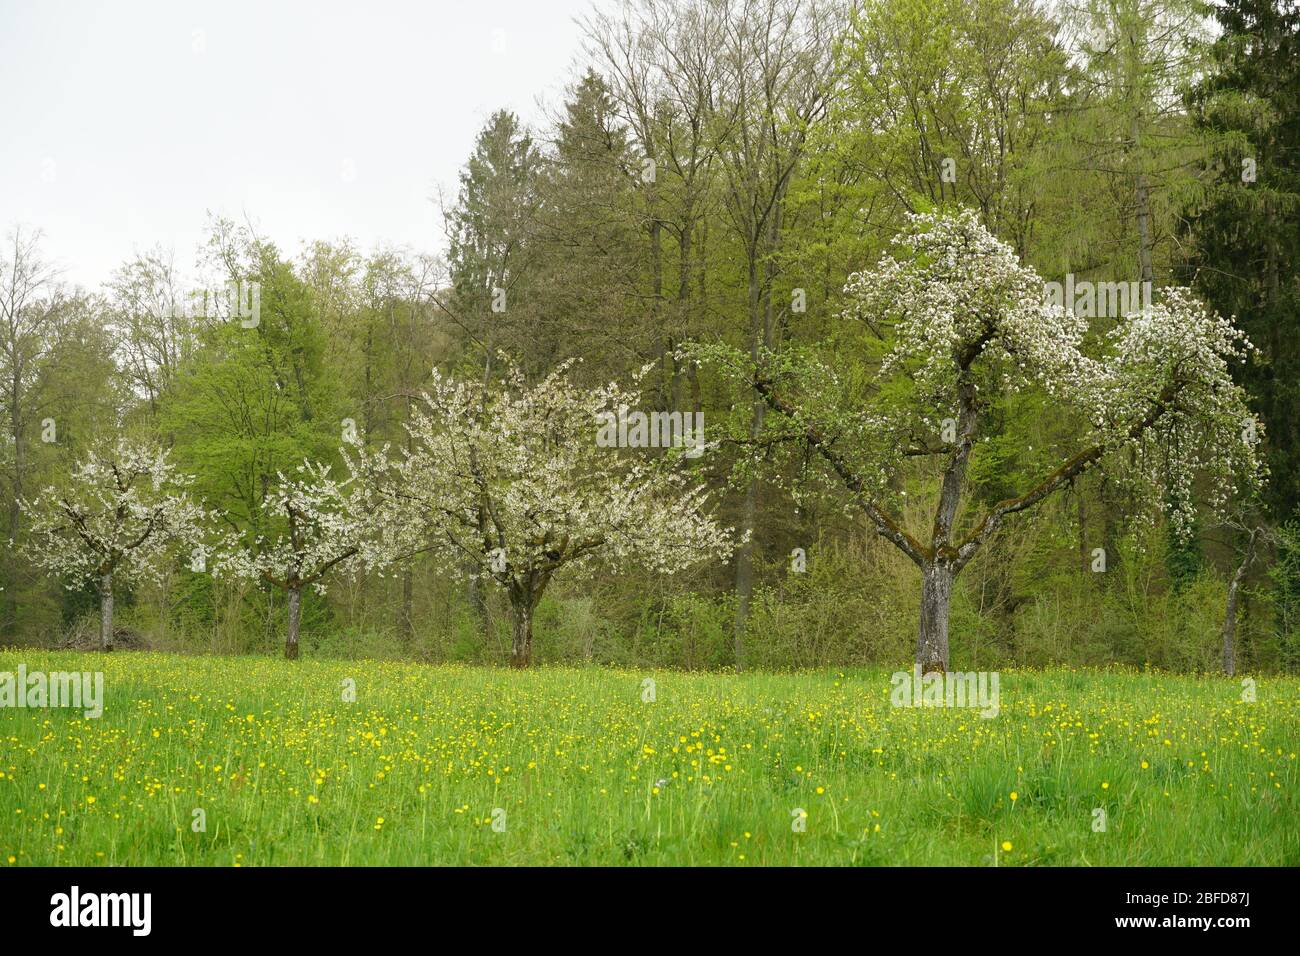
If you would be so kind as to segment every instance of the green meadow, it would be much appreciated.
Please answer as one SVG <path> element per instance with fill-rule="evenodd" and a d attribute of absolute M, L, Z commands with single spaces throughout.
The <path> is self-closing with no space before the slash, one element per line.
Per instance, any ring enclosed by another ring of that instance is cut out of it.
<path fill-rule="evenodd" d="M 123 653 L 100 654 L 0 651 L 0 672 L 103 671 L 103 715 L 93 719 L 72 708 L 0 708 L 0 865 L 728 865 L 1300 865 L 1297 765 L 1300 687 L 1295 679 L 1258 678 L 1252 700 L 1241 680 L 1121 670 L 1009 670 L 1001 672 L 999 713 L 986 719 L 976 709 L 891 707 L 889 670 L 731 674 L 546 667 L 526 672 L 466 666 Z"/>

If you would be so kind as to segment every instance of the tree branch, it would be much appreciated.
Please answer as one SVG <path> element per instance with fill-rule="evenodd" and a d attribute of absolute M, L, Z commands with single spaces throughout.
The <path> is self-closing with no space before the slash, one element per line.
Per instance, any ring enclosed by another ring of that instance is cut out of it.
<path fill-rule="evenodd" d="M 830 465 L 873 523 L 878 534 L 893 543 L 918 566 L 923 566 L 929 556 L 928 550 L 904 530 L 899 523 L 864 496 L 864 482 L 837 453 L 830 448 L 828 440 L 813 425 L 804 426 L 804 437 Z M 800 421 L 793 409 L 772 392 L 771 383 L 755 375 L 752 385 L 769 407 L 794 421 Z"/>

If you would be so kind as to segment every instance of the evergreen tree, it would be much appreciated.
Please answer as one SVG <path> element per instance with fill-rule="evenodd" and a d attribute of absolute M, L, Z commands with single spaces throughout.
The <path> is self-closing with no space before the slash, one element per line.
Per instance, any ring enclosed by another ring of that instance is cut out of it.
<path fill-rule="evenodd" d="M 539 177 L 544 159 L 539 149 L 513 113 L 503 110 L 494 113 L 476 139 L 475 148 L 460 176 L 460 190 L 456 206 L 447 213 L 450 277 L 453 285 L 452 314 L 469 340 L 466 345 L 476 362 L 489 364 L 495 348 L 515 349 L 529 340 L 530 281 L 534 256 Z"/>
<path fill-rule="evenodd" d="M 1223 0 L 1214 10 L 1223 32 L 1209 49 L 1216 70 L 1189 95 L 1197 128 L 1215 147 L 1206 165 L 1207 189 L 1187 211 L 1184 232 L 1189 240 L 1188 279 L 1222 314 L 1232 314 L 1261 354 L 1236 369 L 1238 380 L 1250 390 L 1253 407 L 1265 425 L 1265 452 L 1271 475 L 1266 500 L 1278 520 L 1290 516 L 1300 500 L 1300 282 L 1295 265 L 1300 258 L 1300 8 L 1287 0 Z"/>

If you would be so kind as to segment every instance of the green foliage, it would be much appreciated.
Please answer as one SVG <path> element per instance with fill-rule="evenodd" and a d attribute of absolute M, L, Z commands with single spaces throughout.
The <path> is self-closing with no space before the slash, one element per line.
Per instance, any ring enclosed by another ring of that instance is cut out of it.
<path fill-rule="evenodd" d="M 1269 569 L 1269 575 L 1274 585 L 1273 599 L 1275 620 L 1282 662 L 1288 673 L 1300 668 L 1300 520 L 1293 519 L 1278 529 L 1277 560 Z"/>
<path fill-rule="evenodd" d="M 587 24 L 589 47 L 551 121 L 531 129 L 506 109 L 490 113 L 443 208 L 447 262 L 342 241 L 312 241 L 292 255 L 221 219 L 212 222 L 204 279 L 260 283 L 260 320 L 250 328 L 229 317 L 159 317 L 185 297 L 170 255 L 159 249 L 129 261 L 99 297 L 44 281 L 18 321 L 0 329 L 0 486 L 11 497 L 56 483 L 90 438 L 125 427 L 160 440 L 244 541 L 277 530 L 261 511 L 267 488 L 305 458 L 335 461 L 346 418 L 366 445 L 403 444 L 411 410 L 434 370 L 491 378 L 490 350 L 502 348 L 535 380 L 577 354 L 584 382 L 621 381 L 648 364 L 646 405 L 704 415 L 707 437 L 720 444 L 691 466 L 718 494 L 723 523 L 753 528 L 749 617 L 741 632 L 747 665 L 783 668 L 905 662 L 916 633 L 916 570 L 888 553 L 815 461 L 788 418 L 755 412 L 752 375 L 759 368 L 848 454 L 898 453 L 953 412 L 918 393 L 915 361 L 882 380 L 879 367 L 898 337 L 890 321 L 846 321 L 846 280 L 878 262 L 910 212 L 966 208 L 1046 279 L 1133 279 L 1149 264 L 1157 285 L 1183 280 L 1244 329 L 1261 352 L 1231 369 L 1262 421 L 1272 521 L 1293 517 L 1300 488 L 1300 285 L 1299 14 L 1276 0 L 1217 0 L 1218 37 L 1202 37 L 1185 0 L 1076 0 L 1051 7 L 1014 0 L 869 0 L 794 23 L 788 46 L 743 48 L 734 19 L 778 31 L 778 7 L 729 8 L 674 0 L 665 7 L 633 5 Z M 960 579 L 952 605 L 952 654 L 962 663 L 1125 663 L 1191 669 L 1213 667 L 1227 584 L 1234 567 L 1200 521 L 1190 542 L 1133 526 L 1140 503 L 1119 455 L 1035 516 L 996 536 Z M 538 659 L 693 669 L 735 666 L 740 562 L 674 582 L 598 569 L 591 579 L 549 592 L 536 613 Z M 303 625 L 307 653 L 502 663 L 509 615 L 490 598 L 486 612 L 416 559 L 306 602 Z M 221 584 L 178 563 L 163 587 L 118 596 L 124 622 L 157 648 L 272 653 L 286 610 L 279 594 Z M 1061 465 L 1090 423 L 1037 388 L 1007 394 L 990 374 L 959 527 Z M 1239 620 L 1241 666 L 1266 670 L 1300 668 L 1300 544 L 1289 525 L 1247 578 Z M 92 608 L 90 591 L 67 591 L 11 558 L 0 563 L 0 613 L 5 640 L 55 642 Z M 881 498 L 916 536 L 933 527 L 937 475 L 925 456 L 908 455 L 881 486 Z M 1111 318 L 1093 321 L 1082 351 L 1101 356 Z M 913 402 L 908 430 L 877 427 Z M 808 552 L 807 573 L 790 571 L 793 548 Z M 1106 551 L 1106 573 L 1087 571 L 1096 548 Z M 42 441 L 44 418 L 57 422 L 57 442 Z M 8 531 L 20 545 L 26 532 L 15 512 Z M 1242 181 L 1243 159 L 1255 159 L 1256 180 Z"/>
<path fill-rule="evenodd" d="M 1223 32 L 1207 50 L 1214 68 L 1187 96 L 1193 123 L 1210 148 L 1201 169 L 1205 189 L 1187 205 L 1180 231 L 1189 242 L 1182 271 L 1220 312 L 1233 315 L 1261 353 L 1235 370 L 1238 379 L 1250 390 L 1252 405 L 1264 422 L 1265 454 L 1273 477 L 1265 496 L 1276 521 L 1289 519 L 1300 496 L 1300 285 L 1296 280 L 1296 262 L 1300 260 L 1300 10 L 1280 0 L 1221 0 L 1212 7 Z"/>
<path fill-rule="evenodd" d="M 279 473 L 290 473 L 305 459 L 335 461 L 342 431 L 340 397 L 332 371 L 326 363 L 326 336 L 304 283 L 272 247 L 253 242 L 245 248 L 249 271 L 236 274 L 239 281 L 261 283 L 261 313 L 254 328 L 234 319 L 212 322 L 200 333 L 200 346 L 191 361 L 179 371 L 172 390 L 160 406 L 161 429 L 174 437 L 174 461 L 197 477 L 196 491 L 223 513 L 225 522 L 247 540 L 271 530 L 262 509 L 263 498 Z"/>

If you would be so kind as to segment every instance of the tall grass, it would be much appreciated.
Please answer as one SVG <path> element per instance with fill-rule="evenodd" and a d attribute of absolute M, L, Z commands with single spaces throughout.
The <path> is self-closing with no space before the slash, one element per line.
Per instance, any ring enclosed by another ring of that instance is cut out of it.
<path fill-rule="evenodd" d="M 0 651 L 0 671 L 102 669 L 106 676 L 106 708 L 98 720 L 70 710 L 0 709 L 0 864 L 631 864 L 1294 865 L 1300 862 L 1296 786 L 1300 694 L 1294 679 L 1259 679 L 1254 703 L 1244 701 L 1239 681 L 1126 670 L 1016 670 L 1001 674 L 1001 713 L 989 720 L 970 710 L 890 707 L 888 671 L 872 670 L 729 674 L 549 667 L 523 673 L 469 666 L 122 653 L 102 655 Z M 1093 830 L 1098 810 L 1105 811 L 1105 832 Z"/>

